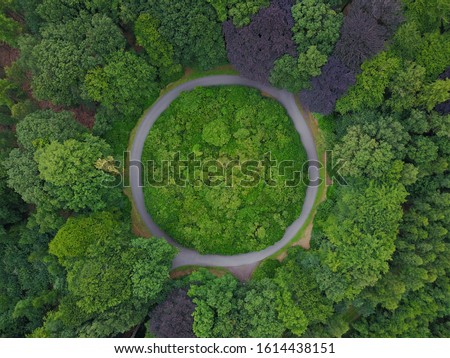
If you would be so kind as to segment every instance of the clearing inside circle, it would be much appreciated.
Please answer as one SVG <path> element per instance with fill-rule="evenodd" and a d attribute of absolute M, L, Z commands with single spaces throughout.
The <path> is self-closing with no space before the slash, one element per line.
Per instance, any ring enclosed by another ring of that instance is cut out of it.
<path fill-rule="evenodd" d="M 158 119 L 150 131 L 145 143 L 142 160 L 146 165 L 144 192 L 146 207 L 156 224 L 181 245 L 194 249 L 203 254 L 217 254 L 230 255 L 262 250 L 280 240 L 288 226 L 300 215 L 306 191 L 304 168 L 308 168 L 306 154 L 299 137 L 283 106 L 271 98 L 263 97 L 258 90 L 240 86 L 197 88 L 189 92 L 183 92 Z"/>

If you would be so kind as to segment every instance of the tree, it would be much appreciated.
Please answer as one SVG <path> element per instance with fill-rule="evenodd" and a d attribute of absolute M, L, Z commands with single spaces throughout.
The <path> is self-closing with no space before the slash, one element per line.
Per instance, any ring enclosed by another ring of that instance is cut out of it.
<path fill-rule="evenodd" d="M 419 50 L 416 59 L 417 63 L 426 69 L 427 80 L 435 80 L 446 68 L 450 66 L 450 33 L 440 34 L 438 31 L 433 33 L 425 34 L 420 44 Z"/>
<path fill-rule="evenodd" d="M 281 337 L 285 329 L 278 317 L 275 307 L 279 296 L 276 284 L 268 279 L 251 282 L 247 285 L 240 285 L 236 279 L 229 274 L 216 278 L 207 271 L 203 269 L 192 274 L 188 279 L 191 283 L 188 294 L 196 305 L 194 313 L 194 331 L 197 337 Z"/>
<path fill-rule="evenodd" d="M 398 308 L 393 311 L 388 311 L 381 308 L 377 308 L 374 313 L 358 321 L 353 324 L 355 338 L 356 337 L 433 337 L 432 332 L 430 332 L 430 325 L 435 320 L 445 318 L 448 314 L 448 310 L 447 306 L 449 285 L 447 279 L 443 278 L 434 283 L 428 285 L 423 289 L 408 293 L 403 299 Z"/>
<path fill-rule="evenodd" d="M 447 101 L 437 105 L 436 107 L 436 111 L 443 115 L 450 114 L 450 100 Z M 446 71 L 445 71 L 441 74 L 440 79 L 449 79 L 450 77 L 450 67 L 448 67 Z"/>
<path fill-rule="evenodd" d="M 82 86 L 86 74 L 90 69 L 103 65 L 112 54 L 124 48 L 125 40 L 119 29 L 108 17 L 98 14 L 89 17 L 86 13 L 81 13 L 80 16 L 64 23 L 50 24 L 42 29 L 42 40 L 32 49 L 31 58 L 28 65 L 32 68 L 34 76 L 32 82 L 33 93 L 38 99 L 49 100 L 56 104 L 71 105 L 80 103 Z"/>
<path fill-rule="evenodd" d="M 110 148 L 104 141 L 96 137 L 87 134 L 82 141 L 74 139 L 68 139 L 62 143 L 54 141 L 41 149 L 38 149 L 35 156 L 38 166 L 40 177 L 51 187 L 52 195 L 58 206 L 66 210 L 79 211 L 88 209 L 96 211 L 106 208 L 107 204 L 118 200 L 119 191 L 111 190 L 110 185 L 114 178 L 106 172 L 96 168 L 95 164 L 98 159 L 110 155 Z"/>
<path fill-rule="evenodd" d="M 297 92 L 305 86 L 305 82 L 303 73 L 301 70 L 297 59 L 291 55 L 285 55 L 276 60 L 270 75 L 270 83 L 275 86 L 280 88 L 284 88 L 293 93 Z"/>
<path fill-rule="evenodd" d="M 105 107 L 110 110 L 116 110 L 127 118 L 137 117 L 159 96 L 159 87 L 156 81 L 156 72 L 155 68 L 147 64 L 145 60 L 139 57 L 135 54 L 127 51 L 113 54 L 104 67 L 91 70 L 87 73 L 85 81 L 85 86 L 87 94 L 91 99 L 101 103 Z"/>
<path fill-rule="evenodd" d="M 229 274 L 216 278 L 206 270 L 202 269 L 192 274 L 189 279 L 192 283 L 189 289 L 188 293 L 196 307 L 193 315 L 194 319 L 193 329 L 196 336 L 202 338 L 218 337 L 223 338 L 237 336 L 238 318 L 235 293 L 238 286 L 238 282 L 234 277 Z"/>
<path fill-rule="evenodd" d="M 12 46 L 17 46 L 17 38 L 21 32 L 22 29 L 20 24 L 5 13 L 13 7 L 13 3 L 11 0 L 7 0 L 0 3 L 0 42 L 4 42 Z"/>
<path fill-rule="evenodd" d="M 151 334 L 158 338 L 194 338 L 195 336 L 193 332 L 193 313 L 195 309 L 195 305 L 187 294 L 187 290 L 179 288 L 170 293 L 165 301 L 161 303 L 151 312 L 150 316 L 151 316 L 149 329 Z"/>
<path fill-rule="evenodd" d="M 311 46 L 306 52 L 299 55 L 298 60 L 288 54 L 276 61 L 270 77 L 271 83 L 276 86 L 287 89 L 292 92 L 299 92 L 300 90 L 308 87 L 311 77 L 320 75 L 322 66 L 327 62 L 327 57 L 317 50 L 316 46 Z"/>
<path fill-rule="evenodd" d="M 323 54 L 318 50 L 316 46 L 310 46 L 306 52 L 299 55 L 298 61 L 298 65 L 299 69 L 304 75 L 304 81 L 307 82 L 312 77 L 320 75 L 321 71 L 320 69 L 327 61 L 327 56 Z M 303 86 L 303 88 L 307 86 L 305 83 Z"/>
<path fill-rule="evenodd" d="M 292 8 L 292 15 L 296 24 L 292 27 L 293 34 L 293 38 L 296 44 L 299 53 L 306 53 L 311 46 L 316 46 L 317 50 L 324 55 L 329 56 L 333 50 L 334 46 L 340 35 L 340 29 L 343 19 L 343 15 L 332 10 L 330 6 L 322 1 L 309 0 L 305 0 L 296 4 Z"/>
<path fill-rule="evenodd" d="M 398 29 L 394 35 L 392 39 L 391 51 L 395 53 L 399 57 L 401 57 L 409 61 L 415 61 L 420 49 L 423 39 L 422 35 L 418 28 L 417 22 L 408 21 L 401 25 Z"/>
<path fill-rule="evenodd" d="M 142 320 L 149 306 L 160 300 L 167 283 L 171 262 L 177 252 L 165 240 L 133 238 L 129 232 L 129 226 L 119 222 L 117 217 L 106 211 L 89 216 L 70 219 L 61 229 L 50 243 L 49 252 L 56 256 L 67 271 L 68 294 L 58 310 L 48 318 L 43 328 L 45 335 L 61 334 L 51 330 L 58 322 L 68 329 L 69 335 L 94 336 L 108 336 L 123 332 Z M 69 303 L 73 304 L 72 313 L 68 311 Z M 125 310 L 129 312 L 122 317 Z M 80 239 L 81 230 L 83 234 Z"/>
<path fill-rule="evenodd" d="M 339 99 L 336 106 L 336 110 L 342 114 L 348 113 L 350 111 L 356 112 L 365 109 L 375 109 L 383 104 L 385 97 L 385 92 L 394 74 L 398 72 L 401 66 L 399 58 L 390 56 L 388 52 L 383 52 L 369 61 L 364 62 L 361 68 L 362 72 L 356 77 L 356 83 L 348 92 L 345 96 Z"/>
<path fill-rule="evenodd" d="M 450 100 L 450 79 L 443 80 L 438 80 L 426 86 L 425 87 L 423 92 L 419 100 L 425 107 L 429 112 L 433 109 L 438 105 Z"/>
<path fill-rule="evenodd" d="M 289 251 L 288 258 L 284 260 L 281 266 L 276 270 L 275 281 L 280 288 L 280 295 L 276 305 L 280 320 L 295 336 L 301 336 L 310 324 L 320 323 L 324 323 L 333 312 L 332 303 L 320 290 L 314 278 L 314 275 L 310 268 L 304 265 L 303 261 L 307 260 L 306 254 L 299 248 L 294 248 Z"/>
<path fill-rule="evenodd" d="M 257 13 L 260 9 L 269 5 L 269 0 L 247 0 L 243 1 L 235 0 L 207 0 L 207 2 L 211 4 L 217 12 L 217 16 L 220 22 L 224 22 L 229 18 L 233 18 L 233 24 L 237 27 L 241 27 L 249 25 L 251 21 L 251 16 Z"/>
<path fill-rule="evenodd" d="M 450 4 L 445 0 L 432 0 L 428 1 L 420 0 L 405 0 L 407 8 L 406 17 L 420 25 L 420 30 L 424 33 L 442 29 L 448 29 L 450 21 Z"/>
<path fill-rule="evenodd" d="M 40 201 L 42 197 L 43 183 L 39 177 L 39 173 L 37 164 L 34 160 L 33 153 L 26 152 L 16 148 L 11 151 L 8 158 L 3 163 L 7 171 L 8 177 L 8 186 L 14 189 L 14 191 L 18 193 L 25 202 L 35 204 Z"/>
<path fill-rule="evenodd" d="M 173 47 L 161 34 L 159 30 L 160 25 L 160 21 L 148 13 L 143 13 L 138 18 L 134 26 L 137 43 L 145 49 L 150 59 L 150 64 L 156 67 L 158 71 L 159 78 L 162 83 L 167 83 L 178 78 L 182 74 L 182 69 L 181 65 L 175 62 L 175 55 Z"/>
<path fill-rule="evenodd" d="M 228 58 L 231 63 L 242 75 L 251 79 L 265 83 L 269 80 L 270 72 L 276 60 L 282 56 L 288 54 L 292 56 L 296 56 L 295 44 L 292 39 L 292 33 L 291 28 L 293 24 L 292 16 L 290 11 L 293 1 L 287 1 L 278 0 L 272 1 L 269 7 L 260 11 L 253 17 L 250 25 L 239 29 L 234 26 L 230 20 L 223 24 L 223 28 L 228 54 Z"/>
<path fill-rule="evenodd" d="M 225 47 L 220 25 L 215 12 L 211 5 L 207 4 L 206 0 L 186 0 L 174 2 L 169 0 L 151 0 L 152 15 L 160 21 L 159 31 L 164 38 L 173 46 L 175 59 L 175 63 L 179 63 L 186 67 L 191 66 L 205 70 L 225 63 L 226 59 Z"/>
<path fill-rule="evenodd" d="M 79 137 L 87 131 L 79 124 L 75 120 L 72 113 L 64 111 L 57 113 L 50 110 L 42 110 L 30 114 L 17 124 L 16 129 L 17 137 L 20 144 L 28 151 L 34 152 L 39 147 L 48 144 L 53 141 L 63 142 L 66 140 Z"/>
<path fill-rule="evenodd" d="M 311 111 L 327 115 L 332 113 L 335 107 L 336 101 L 356 82 L 356 76 L 355 72 L 346 67 L 338 58 L 331 56 L 326 64 L 321 71 L 321 75 L 314 77 L 311 81 L 311 89 L 303 90 L 300 95 L 303 102 Z"/>
<path fill-rule="evenodd" d="M 360 127 L 355 126 L 348 129 L 347 134 L 343 137 L 341 142 L 337 144 L 335 148 L 336 154 L 343 162 L 341 173 L 346 176 L 351 176 L 356 177 L 365 175 L 371 178 L 379 178 L 385 175 L 387 171 L 391 168 L 391 164 L 394 158 L 393 149 L 388 143 L 382 141 L 380 142 L 366 134 Z"/>
<path fill-rule="evenodd" d="M 352 3 L 352 6 L 359 8 L 364 11 L 367 15 L 372 17 L 388 31 L 389 35 L 392 35 L 396 30 L 400 24 L 404 21 L 403 12 L 403 4 L 401 0 L 387 0 L 383 1 L 373 0 L 357 0 Z"/>
<path fill-rule="evenodd" d="M 326 293 L 327 297 L 335 302 L 340 302 L 346 299 L 354 299 L 364 288 L 374 285 L 389 268 L 388 263 L 396 249 L 394 243 L 402 215 L 401 205 L 405 200 L 407 194 L 403 186 L 396 183 L 388 185 L 371 182 L 367 188 L 359 188 L 351 187 L 339 189 L 339 202 L 335 203 L 325 220 L 317 222 L 318 230 L 322 233 L 318 249 L 313 258 L 311 265 L 316 265 L 317 269 L 315 275 L 319 287 Z"/>
<path fill-rule="evenodd" d="M 368 15 L 356 6 L 350 12 L 346 18 L 341 29 L 341 36 L 335 47 L 334 55 L 346 66 L 353 71 L 359 71 L 362 63 L 373 56 L 382 51 L 384 47 L 384 43 L 388 36 L 386 28 L 379 24 L 376 19 Z"/>
<path fill-rule="evenodd" d="M 336 157 L 343 162 L 339 173 L 345 176 L 375 178 L 384 180 L 403 169 L 403 164 L 399 161 L 404 159 L 411 138 L 403 124 L 393 116 L 384 116 L 377 112 L 366 111 L 350 116 L 342 117 L 342 123 L 339 132 L 340 139 L 335 145 L 334 150 Z"/>
<path fill-rule="evenodd" d="M 389 108 L 396 112 L 406 111 L 417 106 L 418 102 L 418 97 L 424 87 L 426 70 L 422 67 L 413 62 L 407 62 L 402 69 L 393 74 L 392 78 L 388 87 L 388 92 L 390 93 L 390 97 L 386 99 L 385 104 Z"/>
<path fill-rule="evenodd" d="M 54 263 L 47 251 L 49 237 L 38 233 L 32 226 L 30 221 L 27 226 L 24 222 L 11 227 L 7 231 L 0 227 L 0 289 L 2 309 L 0 315 L 0 335 L 8 337 L 26 336 L 41 325 L 46 315 L 57 303 L 63 291 L 60 283 L 64 281 L 64 277 L 57 268 L 49 269 Z"/>
<path fill-rule="evenodd" d="M 185 246 L 194 248 L 202 253 L 236 254 L 264 249 L 280 239 L 288 226 L 298 217 L 300 208 L 297 204 L 303 201 L 305 190 L 304 184 L 294 172 L 302 172 L 305 155 L 304 150 L 290 120 L 286 115 L 285 109 L 273 100 L 261 97 L 259 91 L 239 86 L 199 88 L 183 94 L 174 101 L 153 126 L 144 146 L 143 161 L 150 163 L 144 195 L 148 211 L 163 230 Z M 275 166 L 269 167 L 268 160 L 293 163 L 282 174 Z M 197 168 L 200 161 L 204 163 L 203 169 Z M 288 180 L 293 180 L 294 185 L 286 186 Z M 172 161 L 170 168 L 165 164 L 168 159 Z M 256 161 L 255 167 L 249 168 Z M 194 152 L 196 157 L 190 155 Z"/>
<path fill-rule="evenodd" d="M 252 338 L 278 338 L 282 337 L 286 329 L 281 319 L 279 319 L 279 314 L 276 308 L 280 299 L 279 288 L 273 280 L 266 278 L 255 282 L 251 281 L 248 285 L 241 288 L 242 293 L 239 304 L 239 308 L 242 331 L 240 336 Z"/>

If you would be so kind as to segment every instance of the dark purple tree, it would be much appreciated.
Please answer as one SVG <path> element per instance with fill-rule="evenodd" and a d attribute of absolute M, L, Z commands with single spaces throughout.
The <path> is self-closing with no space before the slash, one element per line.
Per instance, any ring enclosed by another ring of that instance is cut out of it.
<path fill-rule="evenodd" d="M 349 14 L 345 19 L 341 31 L 341 37 L 338 41 L 335 48 L 334 55 L 339 58 L 344 65 L 355 71 L 359 71 L 362 63 L 367 59 L 371 58 L 379 52 L 383 50 L 384 44 L 388 37 L 388 32 L 386 28 L 378 23 L 376 19 L 360 9 L 356 9 L 352 8 Z"/>
<path fill-rule="evenodd" d="M 151 314 L 149 329 L 151 333 L 158 338 L 195 338 L 192 326 L 193 326 L 193 317 L 192 315 L 195 309 L 195 305 L 187 294 L 187 290 L 183 289 L 176 289 L 168 296 L 166 300 L 158 305 Z"/>
<path fill-rule="evenodd" d="M 326 114 L 331 114 L 337 101 L 356 81 L 356 75 L 360 70 L 362 63 L 366 60 L 371 58 L 384 49 L 385 40 L 389 39 L 403 20 L 402 6 L 399 0 L 353 0 L 349 14 L 345 17 L 341 32 L 341 36 L 328 63 L 322 69 L 322 74 L 312 80 L 312 89 L 303 91 L 300 96 L 303 102 L 311 111 Z"/>
<path fill-rule="evenodd" d="M 402 4 L 400 0 L 353 0 L 352 7 L 360 9 L 375 19 L 378 23 L 386 28 L 389 34 L 389 36 L 393 34 L 398 27 L 404 20 L 403 13 L 403 8 Z"/>
<path fill-rule="evenodd" d="M 296 56 L 296 46 L 292 39 L 292 33 L 291 28 L 294 23 L 291 12 L 291 8 L 296 0 L 274 0 L 268 8 L 262 9 L 252 17 L 252 21 L 250 25 L 242 28 L 236 28 L 230 20 L 223 24 L 223 30 L 225 38 L 229 61 L 242 75 L 251 79 L 264 83 L 268 83 L 270 72 L 276 60 L 287 53 Z"/>
<path fill-rule="evenodd" d="M 447 101 L 440 104 L 435 107 L 436 111 L 443 115 L 445 115 L 450 114 L 450 100 Z M 446 79 L 450 78 L 450 67 L 440 75 L 439 79 Z"/>
<path fill-rule="evenodd" d="M 322 72 L 320 76 L 313 78 L 311 82 L 312 88 L 308 90 L 305 90 L 300 93 L 300 98 L 302 102 L 310 111 L 327 115 L 332 113 L 335 107 L 337 101 L 356 81 L 356 73 L 344 65 L 338 58 L 331 56 L 327 64 L 322 68 Z"/>

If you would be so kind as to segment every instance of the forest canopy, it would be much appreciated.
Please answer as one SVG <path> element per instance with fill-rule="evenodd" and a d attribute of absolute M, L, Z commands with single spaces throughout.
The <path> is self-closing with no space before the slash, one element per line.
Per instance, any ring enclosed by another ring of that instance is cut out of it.
<path fill-rule="evenodd" d="M 154 183 L 148 181 L 144 189 L 147 208 L 157 224 L 181 244 L 197 249 L 202 253 L 233 254 L 260 250 L 281 239 L 285 230 L 300 213 L 305 193 L 305 183 L 300 181 L 290 187 L 285 184 L 303 171 L 306 155 L 298 135 L 284 108 L 274 100 L 262 97 L 257 90 L 241 87 L 224 87 L 200 88 L 181 94 L 159 118 L 151 130 L 145 144 L 143 162 L 153 164 L 147 168 L 149 175 L 154 176 Z M 287 165 L 278 172 L 277 162 L 293 161 Z M 191 170 L 197 161 L 203 166 L 195 170 Z M 169 176 L 166 186 L 162 184 L 167 171 Z M 164 161 L 172 161 L 169 169 L 164 165 Z M 267 161 L 274 162 L 271 166 L 265 165 Z"/>

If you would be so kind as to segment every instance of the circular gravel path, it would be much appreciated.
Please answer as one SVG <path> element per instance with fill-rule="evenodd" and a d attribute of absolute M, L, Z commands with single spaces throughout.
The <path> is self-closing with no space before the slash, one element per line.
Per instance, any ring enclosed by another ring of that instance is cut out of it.
<path fill-rule="evenodd" d="M 318 163 L 318 157 L 314 139 L 308 126 L 297 106 L 294 95 L 286 91 L 261 84 L 239 76 L 231 75 L 219 75 L 200 78 L 181 84 L 160 98 L 146 114 L 138 129 L 132 145 L 130 157 L 130 182 L 134 203 L 143 221 L 154 236 L 164 238 L 179 249 L 179 253 L 173 262 L 173 268 L 185 266 L 232 267 L 254 265 L 260 261 L 274 254 L 288 244 L 302 227 L 307 219 L 313 208 L 318 191 L 319 170 L 317 165 L 311 165 L 311 163 Z M 305 148 L 310 165 L 309 174 L 310 180 L 300 217 L 287 229 L 282 239 L 273 245 L 261 251 L 230 256 L 216 255 L 202 255 L 191 249 L 184 248 L 160 229 L 154 222 L 145 207 L 142 183 L 142 166 L 140 162 L 145 142 L 150 130 L 157 119 L 182 92 L 192 90 L 197 87 L 223 86 L 224 85 L 238 85 L 256 88 L 278 100 L 285 108 L 301 138 L 302 143 Z"/>

